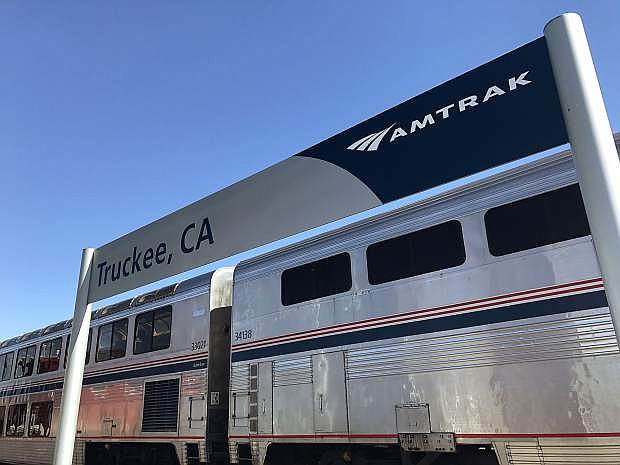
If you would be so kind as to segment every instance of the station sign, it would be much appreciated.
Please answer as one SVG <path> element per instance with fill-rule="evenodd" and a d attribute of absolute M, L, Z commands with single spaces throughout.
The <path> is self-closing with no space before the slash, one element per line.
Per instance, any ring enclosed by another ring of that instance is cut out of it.
<path fill-rule="evenodd" d="M 545 38 L 541 37 L 477 68 L 408 100 L 256 174 L 96 249 L 92 266 L 88 301 L 93 302 L 230 256 L 483 170 L 564 144 L 568 140 Z"/>

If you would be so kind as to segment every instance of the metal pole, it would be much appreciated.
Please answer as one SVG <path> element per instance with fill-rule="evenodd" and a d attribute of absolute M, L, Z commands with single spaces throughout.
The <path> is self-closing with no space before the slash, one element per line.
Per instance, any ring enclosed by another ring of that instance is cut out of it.
<path fill-rule="evenodd" d="M 565 122 L 577 170 L 578 178 L 605 286 L 610 309 L 616 332 L 620 336 L 620 163 L 582 21 L 578 14 L 566 13 L 552 20 L 545 26 L 544 31 Z"/>
<path fill-rule="evenodd" d="M 81 393 L 91 314 L 91 306 L 88 301 L 89 286 L 94 248 L 87 248 L 83 250 L 75 304 L 70 345 L 65 373 L 60 413 L 59 431 L 56 442 L 53 465 L 71 465 L 72 461 Z"/>

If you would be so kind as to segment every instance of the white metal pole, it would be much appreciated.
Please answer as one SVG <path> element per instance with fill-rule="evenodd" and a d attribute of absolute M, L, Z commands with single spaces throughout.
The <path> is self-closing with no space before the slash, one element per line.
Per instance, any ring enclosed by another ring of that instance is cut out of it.
<path fill-rule="evenodd" d="M 91 314 L 91 306 L 88 302 L 89 285 L 95 248 L 87 248 L 83 250 L 74 311 L 70 344 L 64 380 L 63 390 L 60 413 L 59 431 L 56 440 L 53 465 L 71 465 L 72 461 L 81 393 Z"/>
<path fill-rule="evenodd" d="M 577 170 L 578 178 L 605 286 L 616 334 L 620 335 L 620 163 L 582 21 L 578 14 L 566 13 L 552 20 L 545 26 L 544 31 L 565 122 Z"/>

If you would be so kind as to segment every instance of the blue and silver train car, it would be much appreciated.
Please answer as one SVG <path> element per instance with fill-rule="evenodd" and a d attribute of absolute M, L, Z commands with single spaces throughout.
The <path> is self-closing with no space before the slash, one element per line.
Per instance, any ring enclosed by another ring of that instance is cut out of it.
<path fill-rule="evenodd" d="M 179 463 L 197 464 L 204 459 L 206 374 L 211 273 L 176 284 L 93 312 L 78 423 L 74 464 L 144 464 L 175 465 Z M 0 463 L 41 465 L 51 464 L 55 437 L 57 433 L 63 379 L 71 322 L 67 321 L 3 342 L 0 351 Z"/>
<path fill-rule="evenodd" d="M 585 464 L 620 463 L 620 404 L 616 386 L 620 376 L 619 348 L 570 153 L 564 152 L 479 180 L 438 195 L 239 263 L 234 269 L 222 269 L 98 310 L 93 314 L 74 460 L 75 465 L 120 464 L 194 465 L 212 463 L 329 465 L 334 464 L 422 464 L 449 465 Z M 71 322 L 64 322 L 3 342 L 0 346 L 0 462 L 13 464 L 50 464 L 58 425 L 64 363 Z"/>
<path fill-rule="evenodd" d="M 269 458 L 284 463 L 321 463 L 321 456 L 363 462 L 392 456 L 397 463 L 424 459 L 423 463 L 576 464 L 620 463 L 620 397 L 617 392 L 620 370 L 618 344 L 571 156 L 566 151 L 435 197 L 334 231 L 239 264 L 234 279 L 230 427 L 231 453 L 248 448 L 257 464 Z"/>

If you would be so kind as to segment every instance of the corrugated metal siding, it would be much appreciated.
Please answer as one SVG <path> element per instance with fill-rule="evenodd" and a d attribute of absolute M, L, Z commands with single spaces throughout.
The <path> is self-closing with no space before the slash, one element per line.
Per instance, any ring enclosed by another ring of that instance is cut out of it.
<path fill-rule="evenodd" d="M 620 439 L 614 442 L 591 444 L 541 444 L 537 442 L 511 442 L 506 445 L 506 451 L 510 465 L 603 465 L 620 464 Z"/>
<path fill-rule="evenodd" d="M 596 314 L 572 318 L 556 317 L 550 321 L 523 324 L 506 328 L 480 330 L 469 333 L 438 337 L 426 337 L 407 342 L 366 349 L 350 350 L 346 352 L 346 367 L 348 379 L 416 373 L 512 363 L 611 354 L 619 353 L 618 345 L 609 313 L 606 309 Z"/>
<path fill-rule="evenodd" d="M 249 389 L 249 363 L 243 364 L 233 364 L 231 370 L 231 392 L 239 392 L 237 391 L 247 392 Z"/>
<path fill-rule="evenodd" d="M 273 387 L 279 387 L 293 385 L 313 383 L 312 364 L 312 359 L 310 355 L 291 359 L 281 360 L 277 360 L 273 362 Z"/>
<path fill-rule="evenodd" d="M 0 462 L 8 464 L 25 465 L 51 465 L 53 461 L 53 455 L 55 444 L 55 439 L 46 439 L 24 438 L 18 439 L 0 438 Z M 76 440 L 74 449 L 73 460 L 73 465 L 82 465 L 84 462 L 84 441 Z"/>

